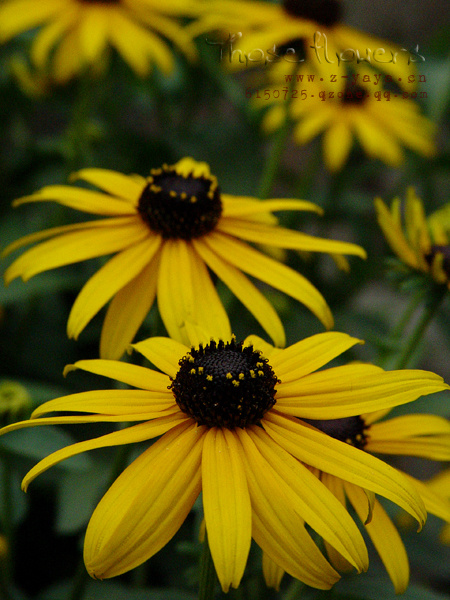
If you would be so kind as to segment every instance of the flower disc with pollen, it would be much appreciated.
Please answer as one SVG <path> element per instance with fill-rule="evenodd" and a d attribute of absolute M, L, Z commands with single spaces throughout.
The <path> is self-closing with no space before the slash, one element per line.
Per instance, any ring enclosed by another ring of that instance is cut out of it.
<path fill-rule="evenodd" d="M 200 237 L 214 229 L 219 221 L 222 211 L 222 204 L 216 177 L 211 175 L 188 174 L 177 171 L 176 166 L 172 167 L 165 165 L 161 168 L 152 170 L 147 185 L 144 189 L 138 203 L 138 210 L 141 216 L 153 232 L 161 234 L 164 239 L 181 239 L 188 240 Z"/>
<path fill-rule="evenodd" d="M 363 449 L 367 442 L 365 431 L 368 427 L 361 416 L 352 416 L 344 418 L 328 420 L 318 420 L 302 419 L 306 422 L 312 425 L 321 431 L 333 438 L 347 443 L 360 449 Z"/>
<path fill-rule="evenodd" d="M 237 427 L 243 428 L 259 423 L 264 414 L 275 404 L 275 386 L 278 380 L 268 361 L 250 346 L 243 347 L 243 342 L 237 343 L 233 340 L 225 344 L 222 340 L 217 344 L 213 340 L 205 346 L 200 345 L 198 349 L 191 348 L 191 352 L 180 360 L 180 368 L 170 387 L 181 410 L 196 420 L 198 424 L 213 427 L 224 427 L 230 429 Z"/>

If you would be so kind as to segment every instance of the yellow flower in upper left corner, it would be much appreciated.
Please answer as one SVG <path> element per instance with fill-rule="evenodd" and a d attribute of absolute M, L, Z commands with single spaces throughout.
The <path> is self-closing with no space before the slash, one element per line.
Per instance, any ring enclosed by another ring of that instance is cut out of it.
<path fill-rule="evenodd" d="M 190 59 L 195 58 L 195 49 L 191 40 L 174 18 L 192 14 L 195 9 L 196 0 L 184 1 L 168 0 L 162 4 L 152 0 L 7 0 L 0 5 L 0 42 L 5 42 L 17 35 L 38 26 L 42 26 L 32 45 L 31 56 L 33 62 L 39 69 L 44 69 L 52 55 L 50 70 L 56 81 L 66 81 L 89 65 L 95 65 L 102 57 L 108 45 L 112 45 L 139 76 L 146 76 L 154 63 L 166 74 L 172 72 L 174 54 L 165 40 L 170 40 Z"/>
<path fill-rule="evenodd" d="M 26 236 L 6 248 L 4 254 L 46 238 L 52 238 L 24 253 L 4 272 L 7 283 L 20 276 L 25 280 L 43 271 L 95 257 L 116 253 L 86 284 L 75 301 L 68 321 L 68 336 L 76 338 L 97 312 L 112 298 L 104 323 L 100 345 L 101 357 L 119 358 L 136 333 L 157 296 L 160 314 L 170 336 L 186 344 L 203 342 L 212 335 L 225 339 L 231 334 L 228 317 L 208 272 L 208 267 L 219 277 L 256 318 L 278 346 L 285 346 L 284 327 L 271 304 L 242 271 L 280 290 L 303 303 L 329 328 L 333 323 L 331 312 L 323 297 L 307 279 L 292 269 L 263 254 L 238 239 L 281 248 L 365 256 L 364 250 L 355 244 L 318 238 L 280 227 L 271 211 L 292 210 L 321 211 L 319 207 L 308 201 L 287 199 L 257 200 L 253 198 L 223 194 L 219 190 L 217 179 L 211 173 L 207 164 L 185 158 L 174 165 L 151 170 L 151 177 L 129 176 L 103 169 L 84 169 L 73 176 L 100 187 L 105 193 L 67 186 L 48 186 L 30 196 L 14 201 L 16 206 L 26 202 L 55 201 L 73 208 L 110 218 L 54 228 Z"/>

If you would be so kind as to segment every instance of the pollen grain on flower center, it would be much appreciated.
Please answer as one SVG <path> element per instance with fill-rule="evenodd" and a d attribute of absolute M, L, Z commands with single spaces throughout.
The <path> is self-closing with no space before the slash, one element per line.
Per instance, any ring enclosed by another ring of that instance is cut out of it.
<path fill-rule="evenodd" d="M 307 422 L 328 435 L 340 441 L 345 442 L 358 448 L 363 449 L 367 442 L 367 436 L 365 432 L 368 428 L 361 416 L 353 416 L 344 418 L 328 420 L 319 420 L 303 419 L 303 421 Z"/>
<path fill-rule="evenodd" d="M 180 360 L 180 368 L 170 387 L 181 410 L 193 418 L 201 425 L 232 429 L 238 427 L 242 428 L 259 423 L 266 412 L 275 405 L 275 387 L 278 382 L 276 375 L 266 359 L 251 346 L 244 347 L 242 342 L 237 343 L 233 337 L 232 342 L 213 341 L 196 349 L 192 348 L 190 352 Z"/>
<path fill-rule="evenodd" d="M 341 20 L 342 10 L 341 2 L 337 0 L 283 0 L 282 4 L 285 11 L 292 16 L 306 19 L 314 21 L 319 24 L 326 26 L 333 26 Z"/>
<path fill-rule="evenodd" d="M 147 185 L 144 189 L 138 202 L 138 212 L 153 232 L 161 234 L 163 238 L 181 239 L 188 240 L 202 236 L 214 229 L 220 218 L 222 211 L 222 204 L 216 176 L 197 176 L 178 173 L 176 168 L 165 165 L 161 169 L 152 169 Z"/>

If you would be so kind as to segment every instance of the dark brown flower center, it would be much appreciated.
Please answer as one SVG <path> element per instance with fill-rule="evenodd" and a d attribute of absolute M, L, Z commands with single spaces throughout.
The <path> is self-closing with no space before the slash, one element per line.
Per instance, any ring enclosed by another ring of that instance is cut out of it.
<path fill-rule="evenodd" d="M 431 266 L 436 256 L 440 253 L 443 257 L 442 262 L 442 267 L 446 275 L 450 280 L 450 246 L 446 245 L 432 245 L 429 253 L 425 257 L 427 263 Z"/>
<path fill-rule="evenodd" d="M 169 387 L 172 391 L 178 405 L 183 412 L 190 416 L 201 425 L 232 429 L 238 427 L 243 428 L 259 423 L 266 412 L 275 405 L 275 388 L 278 380 L 267 360 L 251 346 L 244 346 L 233 339 L 230 343 L 212 341 L 205 346 L 201 345 L 197 349 L 193 349 L 179 361 L 179 371 Z"/>
<path fill-rule="evenodd" d="M 347 85 L 344 90 L 342 98 L 342 102 L 347 105 L 362 105 L 366 100 L 368 96 L 368 92 L 362 87 L 358 85 Z"/>
<path fill-rule="evenodd" d="M 305 421 L 331 437 L 354 446 L 360 449 L 363 449 L 367 442 L 365 431 L 368 427 L 360 416 L 353 416 L 345 418 L 329 420 L 318 420 L 302 419 Z"/>
<path fill-rule="evenodd" d="M 329 27 L 334 25 L 340 21 L 342 14 L 342 8 L 340 0 L 283 0 L 282 4 L 285 11 L 292 16 L 306 19 L 314 21 L 320 25 Z"/>
<path fill-rule="evenodd" d="M 301 62 L 305 60 L 306 56 L 306 47 L 304 38 L 295 38 L 284 44 L 277 46 L 277 55 L 282 56 L 292 57 L 288 59 L 291 62 Z"/>
<path fill-rule="evenodd" d="M 163 238 L 183 239 L 188 240 L 200 237 L 213 230 L 219 221 L 222 211 L 222 205 L 217 180 L 214 176 L 202 176 L 186 175 L 178 173 L 175 167 L 165 165 L 161 168 L 151 170 L 151 174 L 138 202 L 138 212 L 153 232 L 161 234 Z"/>

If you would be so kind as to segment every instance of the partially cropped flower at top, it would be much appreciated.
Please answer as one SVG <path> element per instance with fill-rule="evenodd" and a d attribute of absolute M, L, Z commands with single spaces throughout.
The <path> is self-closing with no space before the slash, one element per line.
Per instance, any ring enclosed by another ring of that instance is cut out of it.
<path fill-rule="evenodd" d="M 208 165 L 186 158 L 173 165 L 151 170 L 151 177 L 129 176 L 102 169 L 84 169 L 74 175 L 74 179 L 82 179 L 102 189 L 105 193 L 70 186 L 50 186 L 14 202 L 56 201 L 76 209 L 111 218 L 55 228 L 27 236 L 10 245 L 5 253 L 46 238 L 53 238 L 25 252 L 5 272 L 6 283 L 19 276 L 26 280 L 43 270 L 117 252 L 84 286 L 73 306 L 68 323 L 68 335 L 76 338 L 93 316 L 111 299 L 101 335 L 101 357 L 119 358 L 133 338 L 157 296 L 160 314 L 170 336 L 188 345 L 203 341 L 203 332 L 226 339 L 231 335 L 228 317 L 208 272 L 209 267 L 252 313 L 278 346 L 285 346 L 284 327 L 271 304 L 242 271 L 286 293 L 304 304 L 329 328 L 333 323 L 331 312 L 323 297 L 309 281 L 292 269 L 263 254 L 238 239 L 283 248 L 365 256 L 364 250 L 355 244 L 317 238 L 278 226 L 272 211 L 291 210 L 322 211 L 319 207 L 308 201 L 280 199 L 262 201 L 252 198 L 221 193 L 215 176 L 211 175 Z"/>
<path fill-rule="evenodd" d="M 337 331 L 311 336 L 285 349 L 264 353 L 269 346 L 258 338 L 244 341 L 216 341 L 190 348 L 168 338 L 151 338 L 133 346 L 163 373 L 119 361 L 84 360 L 66 368 L 66 372 L 76 368 L 109 377 L 138 388 L 85 392 L 47 402 L 34 411 L 30 420 L 4 428 L 1 433 L 38 425 L 108 422 L 140 423 L 60 450 L 39 462 L 23 479 L 24 490 L 35 477 L 66 458 L 91 449 L 148 441 L 162 435 L 125 469 L 108 490 L 91 516 L 85 539 L 84 558 L 88 572 L 95 578 L 113 577 L 134 568 L 158 552 L 177 532 L 202 490 L 206 532 L 217 574 L 224 591 L 238 586 L 243 575 L 252 537 L 272 561 L 296 578 L 315 588 L 328 589 L 340 578 L 309 537 L 305 524 L 312 528 L 359 571 L 367 569 L 367 552 L 359 531 L 346 509 L 309 468 L 313 467 L 368 491 L 369 500 L 375 492 L 398 504 L 422 524 L 426 517 L 425 506 L 413 483 L 395 469 L 352 444 L 345 443 L 300 419 L 349 419 L 368 410 L 383 410 L 449 388 L 437 374 L 419 370 L 385 371 L 372 365 L 354 364 L 316 371 L 360 341 Z M 71 415 L 42 417 L 60 411 Z M 360 431 L 353 434 L 358 446 Z"/>
<path fill-rule="evenodd" d="M 146 0 L 6 0 L 0 4 L 0 43 L 4 43 L 15 36 L 38 26 L 42 26 L 32 44 L 31 53 L 32 63 L 41 70 L 48 69 L 56 81 L 65 82 L 88 66 L 96 68 L 103 59 L 107 48 L 113 46 L 139 76 L 146 76 L 155 63 L 164 74 L 171 73 L 174 64 L 173 53 L 166 39 L 174 44 L 190 59 L 195 59 L 195 46 L 175 18 L 193 14 L 197 0 L 168 0 L 163 3 Z"/>
<path fill-rule="evenodd" d="M 294 85 L 291 91 L 286 81 L 287 71 L 276 68 L 277 78 L 272 78 L 264 104 L 263 98 L 254 100 L 255 107 L 271 104 L 263 120 L 263 127 L 268 133 L 278 129 L 288 117 L 293 123 L 293 136 L 296 143 L 302 146 L 323 133 L 322 141 L 324 161 L 329 171 L 338 171 L 345 165 L 356 139 L 369 158 L 376 158 L 393 167 L 399 166 L 405 158 L 402 146 L 426 157 L 433 157 L 436 152 L 435 141 L 436 125 L 421 113 L 419 106 L 413 101 L 393 92 L 361 83 L 353 84 L 351 79 L 341 79 L 335 83 L 319 82 L 316 76 L 313 80 L 303 70 L 300 74 L 304 79 Z"/>
<path fill-rule="evenodd" d="M 433 213 L 427 219 L 422 201 L 416 194 L 414 188 L 410 187 L 407 191 L 404 207 L 404 225 L 402 225 L 402 209 L 401 202 L 398 197 L 393 200 L 390 209 L 386 206 L 381 198 L 375 198 L 375 205 L 379 224 L 389 245 L 403 264 L 415 271 L 426 273 L 438 284 L 445 285 L 450 288 L 450 204 L 447 204 L 442 208 Z"/>
<path fill-rule="evenodd" d="M 271 2 L 240 0 L 212 0 L 207 3 L 207 11 L 195 22 L 188 26 L 188 31 L 194 36 L 220 30 L 224 35 L 223 41 L 206 39 L 207 44 L 217 45 L 221 62 L 232 70 L 283 63 L 288 66 L 305 62 L 319 71 L 327 74 L 329 65 L 333 66 L 333 73 L 344 71 L 348 65 L 359 67 L 361 62 L 370 64 L 377 74 L 381 71 L 398 81 L 400 86 L 411 84 L 407 77 L 416 72 L 415 62 L 423 62 L 424 56 L 358 30 L 343 23 L 343 3 L 339 0 L 282 0 L 278 3 Z"/>

